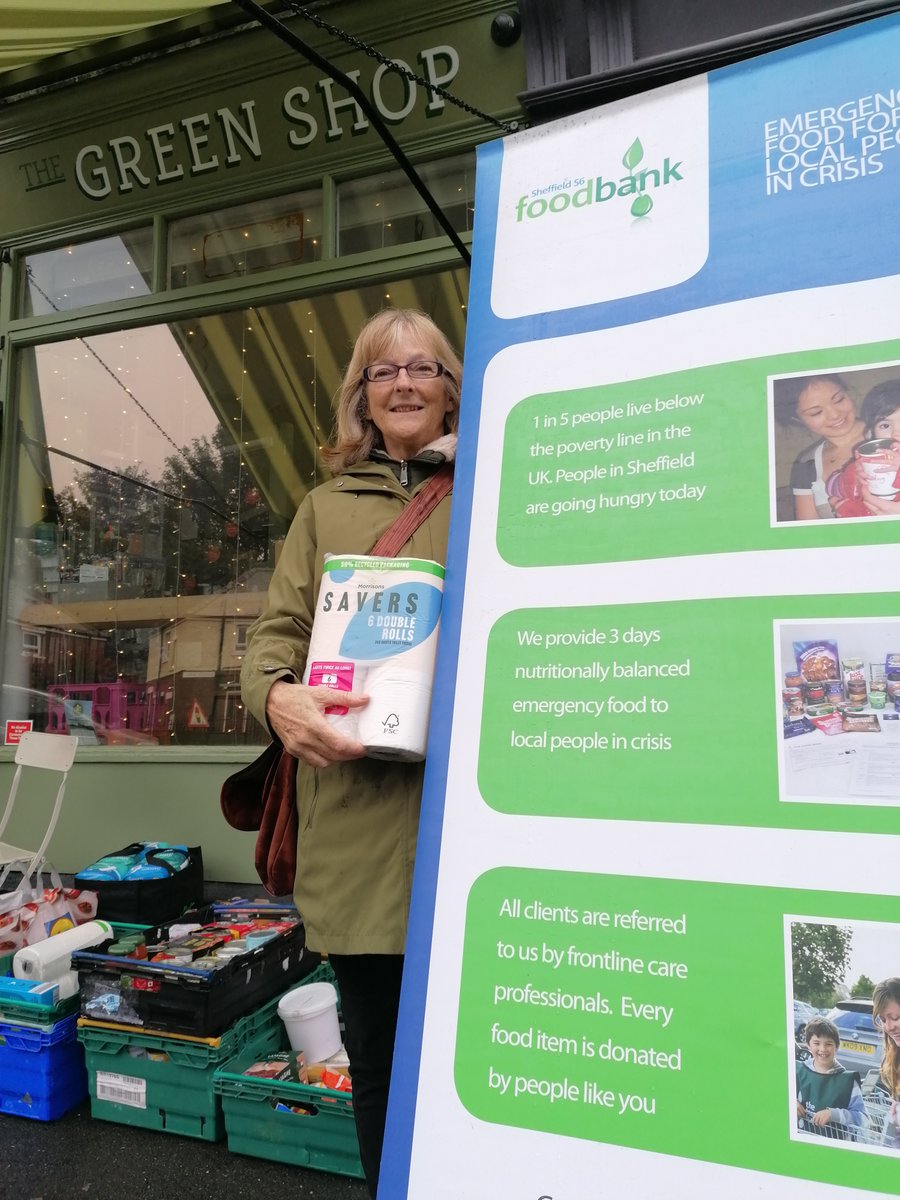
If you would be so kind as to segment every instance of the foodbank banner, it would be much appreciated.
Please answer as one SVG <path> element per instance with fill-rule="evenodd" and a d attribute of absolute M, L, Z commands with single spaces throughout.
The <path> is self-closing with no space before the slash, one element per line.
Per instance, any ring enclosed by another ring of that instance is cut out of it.
<path fill-rule="evenodd" d="M 481 149 L 464 391 L 464 418 L 404 1000 L 380 1197 L 421 1199 L 586 1200 L 600 1195 L 784 1197 L 900 1195 L 900 1069 L 900 903 L 897 898 L 900 815 L 900 247 L 900 19 L 890 17 L 514 136 Z"/>

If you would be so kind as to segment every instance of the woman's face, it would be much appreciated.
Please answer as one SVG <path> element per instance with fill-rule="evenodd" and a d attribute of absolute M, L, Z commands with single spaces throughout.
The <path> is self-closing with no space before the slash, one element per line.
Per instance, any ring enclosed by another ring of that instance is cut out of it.
<path fill-rule="evenodd" d="M 886 1035 L 896 1046 L 900 1047 L 900 1003 L 889 999 L 878 1012 L 877 1017 Z"/>
<path fill-rule="evenodd" d="M 425 446 L 444 435 L 446 414 L 454 407 L 447 395 L 444 378 L 440 376 L 429 379 L 411 379 L 403 368 L 394 379 L 382 383 L 368 382 L 364 384 L 369 416 L 381 433 L 386 451 L 392 458 L 403 460 L 412 457 Z M 378 362 L 401 366 L 422 360 L 435 361 L 435 353 L 406 337 L 399 340 L 391 354 L 383 356 Z"/>
<path fill-rule="evenodd" d="M 852 430 L 857 420 L 854 403 L 849 395 L 836 381 L 827 379 L 813 379 L 799 395 L 796 411 L 797 417 L 814 435 L 828 439 L 838 438 Z"/>

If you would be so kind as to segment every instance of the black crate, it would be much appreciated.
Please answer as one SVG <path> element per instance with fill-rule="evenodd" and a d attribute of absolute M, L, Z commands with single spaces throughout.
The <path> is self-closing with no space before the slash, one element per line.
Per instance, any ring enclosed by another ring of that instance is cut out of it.
<path fill-rule="evenodd" d="M 90 950 L 73 953 L 72 964 L 79 976 L 82 1016 L 89 1019 L 195 1037 L 217 1037 L 234 1022 L 299 981 L 318 967 L 322 956 L 305 948 L 305 930 L 300 922 L 294 928 L 212 970 L 105 955 Z"/>

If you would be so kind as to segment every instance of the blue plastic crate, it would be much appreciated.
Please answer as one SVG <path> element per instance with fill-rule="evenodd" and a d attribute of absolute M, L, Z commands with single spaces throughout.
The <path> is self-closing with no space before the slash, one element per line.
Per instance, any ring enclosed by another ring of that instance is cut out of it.
<path fill-rule="evenodd" d="M 73 1014 L 48 1029 L 34 1028 L 0 1022 L 0 1112 L 46 1121 L 54 1120 L 63 1115 L 87 1097 L 88 1085 L 84 1051 L 76 1036 L 77 1016 Z"/>

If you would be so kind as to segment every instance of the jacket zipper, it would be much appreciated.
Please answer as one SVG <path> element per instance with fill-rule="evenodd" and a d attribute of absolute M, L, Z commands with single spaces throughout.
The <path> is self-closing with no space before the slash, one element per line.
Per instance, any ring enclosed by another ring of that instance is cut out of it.
<path fill-rule="evenodd" d="M 404 488 L 408 488 L 408 466 L 406 460 L 402 460 L 400 463 L 400 469 L 399 482 Z"/>

